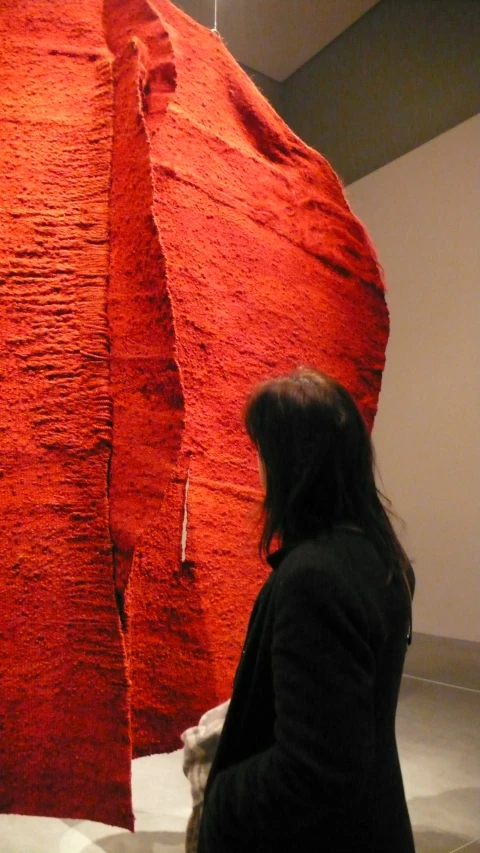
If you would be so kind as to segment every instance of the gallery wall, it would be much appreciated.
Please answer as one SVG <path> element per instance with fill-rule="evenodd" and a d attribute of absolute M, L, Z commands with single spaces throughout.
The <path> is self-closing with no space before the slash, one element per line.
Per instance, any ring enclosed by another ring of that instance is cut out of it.
<path fill-rule="evenodd" d="M 351 207 L 369 229 L 385 271 L 388 289 L 387 299 L 391 315 L 391 332 L 374 436 L 379 466 L 386 492 L 406 524 L 404 540 L 418 575 L 414 612 L 414 632 L 480 642 L 480 350 L 480 157 L 480 114 L 347 187 Z"/>

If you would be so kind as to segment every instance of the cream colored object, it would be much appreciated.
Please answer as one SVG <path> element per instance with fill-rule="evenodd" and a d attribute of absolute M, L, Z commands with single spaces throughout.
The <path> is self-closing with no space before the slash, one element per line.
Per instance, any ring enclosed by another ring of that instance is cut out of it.
<path fill-rule="evenodd" d="M 185 848 L 185 853 L 196 853 L 198 845 L 199 831 L 202 814 L 204 794 L 209 774 L 223 727 L 230 700 L 206 712 L 201 718 L 198 725 L 190 728 L 183 732 L 181 736 L 184 746 L 183 771 L 190 783 L 193 807 L 186 829 Z"/>
<path fill-rule="evenodd" d="M 183 771 L 191 785 L 192 800 L 194 808 L 203 802 L 204 793 L 209 773 L 223 727 L 230 700 L 206 712 L 201 718 L 198 725 L 190 728 L 182 733 L 181 738 L 184 744 L 184 752 Z"/>

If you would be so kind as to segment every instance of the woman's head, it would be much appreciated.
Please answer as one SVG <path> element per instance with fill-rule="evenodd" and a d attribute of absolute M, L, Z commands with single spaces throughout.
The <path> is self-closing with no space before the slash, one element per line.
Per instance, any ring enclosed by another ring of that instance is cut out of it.
<path fill-rule="evenodd" d="M 246 429 L 265 467 L 266 483 L 264 503 L 264 526 L 261 541 L 261 549 L 267 553 L 275 536 L 283 546 L 293 544 L 341 524 L 356 524 L 376 539 L 382 551 L 381 540 L 395 538 L 395 551 L 400 548 L 382 503 L 375 483 L 373 450 L 368 430 L 353 398 L 344 387 L 326 374 L 310 369 L 301 368 L 289 375 L 264 382 L 255 388 L 247 401 L 244 414 Z"/>

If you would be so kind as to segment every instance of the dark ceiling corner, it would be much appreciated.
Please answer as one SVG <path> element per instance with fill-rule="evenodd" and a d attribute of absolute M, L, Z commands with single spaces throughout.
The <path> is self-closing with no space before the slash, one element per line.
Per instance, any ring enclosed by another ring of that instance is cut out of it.
<path fill-rule="evenodd" d="M 251 78 L 257 87 L 272 105 L 279 115 L 283 116 L 284 109 L 283 104 L 284 88 L 284 84 L 276 81 L 271 78 L 244 65 L 240 65 L 243 69 Z"/>

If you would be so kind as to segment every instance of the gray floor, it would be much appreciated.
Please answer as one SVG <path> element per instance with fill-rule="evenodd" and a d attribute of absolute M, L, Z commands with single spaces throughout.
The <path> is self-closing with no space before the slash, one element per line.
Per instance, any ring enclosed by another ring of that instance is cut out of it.
<path fill-rule="evenodd" d="M 414 634 L 413 644 L 409 649 L 397 716 L 397 736 L 406 792 L 415 836 L 417 853 L 480 853 L 480 645 Z M 181 751 L 173 754 L 147 757 L 133 762 L 133 785 L 136 832 L 131 834 L 119 829 L 87 821 L 65 820 L 0 814 L 0 853 L 182 853 L 184 829 L 190 808 L 189 787 L 181 772 Z"/>
<path fill-rule="evenodd" d="M 453 853 L 460 850 L 470 853 L 480 853 L 480 644 L 440 638 L 416 633 L 408 651 L 397 716 L 397 738 L 409 808 L 415 836 L 417 853 Z"/>
<path fill-rule="evenodd" d="M 473 853 L 480 853 L 480 692 L 442 685 L 406 675 L 403 680 L 397 716 L 397 737 L 408 804 L 415 836 L 417 853 L 451 853 L 461 848 Z"/>

